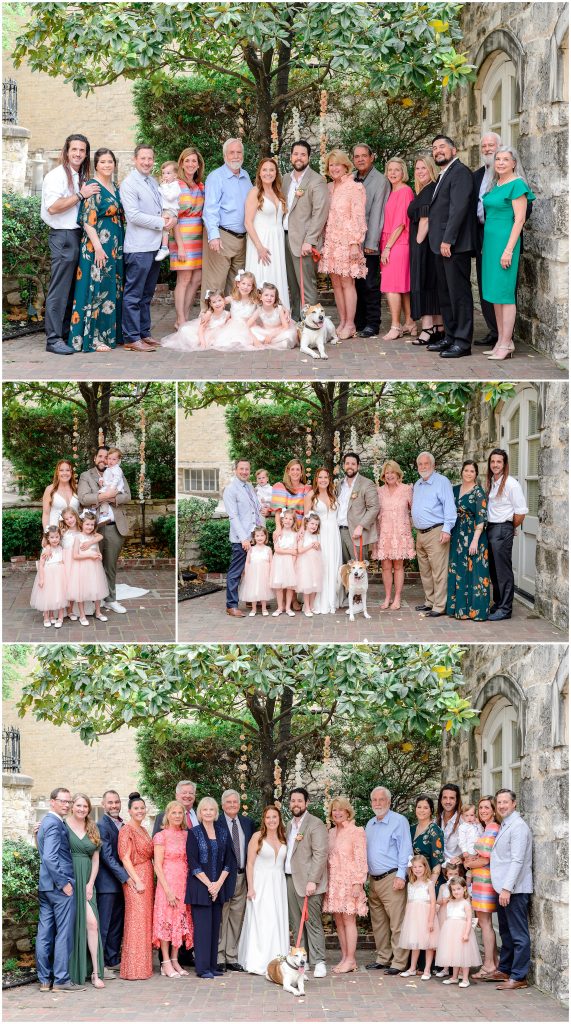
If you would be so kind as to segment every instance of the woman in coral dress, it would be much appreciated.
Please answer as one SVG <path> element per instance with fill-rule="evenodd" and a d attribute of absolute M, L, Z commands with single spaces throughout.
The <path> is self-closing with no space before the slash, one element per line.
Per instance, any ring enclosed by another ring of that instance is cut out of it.
<path fill-rule="evenodd" d="M 402 590 L 404 583 L 404 560 L 414 558 L 415 550 L 411 527 L 412 486 L 403 484 L 403 473 L 398 463 L 389 459 L 382 467 L 380 479 L 384 486 L 378 487 L 379 505 L 379 513 L 377 523 L 377 540 L 371 550 L 371 557 L 381 561 L 385 596 L 385 600 L 381 609 L 400 610 Z M 391 603 L 393 580 L 394 582 L 394 598 Z"/>
<path fill-rule="evenodd" d="M 353 165 L 348 156 L 340 150 L 333 150 L 327 155 L 325 172 L 332 180 L 329 186 L 330 206 L 325 230 L 322 256 L 319 266 L 319 271 L 330 275 L 340 320 L 337 332 L 339 339 L 348 339 L 356 335 L 355 317 L 357 298 L 355 279 L 367 277 L 367 268 L 363 248 L 367 228 L 365 216 L 366 195 L 364 186 L 352 178 Z"/>
<path fill-rule="evenodd" d="M 153 840 L 142 824 L 146 814 L 146 804 L 138 792 L 129 793 L 128 809 L 131 820 L 120 829 L 118 839 L 118 853 L 130 880 L 124 884 L 125 914 L 120 973 L 120 977 L 125 980 L 147 980 L 153 974 L 152 945 L 153 905 L 154 901 Z"/>
<path fill-rule="evenodd" d="M 323 911 L 334 915 L 341 951 L 341 960 L 333 969 L 334 973 L 340 974 L 358 970 L 355 955 L 357 941 L 357 916 L 367 916 L 367 901 L 363 885 L 367 878 L 367 863 L 366 840 L 364 829 L 355 825 L 355 812 L 349 801 L 343 797 L 336 797 L 331 802 L 329 814 L 333 827 L 329 833 L 328 882 L 323 904 Z"/>
<path fill-rule="evenodd" d="M 405 162 L 400 158 L 393 158 L 386 163 L 385 172 L 392 189 L 386 204 L 383 228 L 381 239 L 381 292 L 386 295 L 391 315 L 391 329 L 382 339 L 387 341 L 396 340 L 404 334 L 416 337 L 416 325 L 411 317 L 410 295 L 409 226 L 408 207 L 415 197 L 413 191 L 406 183 L 408 179 L 408 170 Z M 401 326 L 401 311 L 404 311 L 405 323 Z"/>
<path fill-rule="evenodd" d="M 189 950 L 193 944 L 193 928 L 190 908 L 185 902 L 188 868 L 186 852 L 187 828 L 185 820 L 185 808 L 177 801 L 170 801 L 165 810 L 161 829 L 154 837 L 154 865 L 157 878 L 154 906 L 152 940 L 153 946 L 161 949 L 161 975 L 169 977 L 189 974 L 178 963 L 178 951 L 182 944 Z"/>

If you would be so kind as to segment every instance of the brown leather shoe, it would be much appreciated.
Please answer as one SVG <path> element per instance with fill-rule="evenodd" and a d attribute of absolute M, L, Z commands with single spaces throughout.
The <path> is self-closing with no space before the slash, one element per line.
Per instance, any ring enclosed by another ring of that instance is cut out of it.
<path fill-rule="evenodd" d="M 227 615 L 234 617 L 245 617 L 245 613 L 238 608 L 227 608 L 226 611 Z"/>
<path fill-rule="evenodd" d="M 130 351 L 154 352 L 156 347 L 146 344 L 143 340 L 139 340 L 134 342 L 124 344 L 124 349 Z"/>
<path fill-rule="evenodd" d="M 142 342 L 152 347 L 156 348 L 161 347 L 161 343 L 150 336 L 141 338 Z"/>
<path fill-rule="evenodd" d="M 528 987 L 528 983 L 526 979 L 520 980 L 510 979 L 507 980 L 496 986 L 496 990 L 513 990 Z"/>
<path fill-rule="evenodd" d="M 486 982 L 501 982 L 509 980 L 509 975 L 503 972 L 499 971 L 494 971 L 489 974 L 482 979 Z"/>

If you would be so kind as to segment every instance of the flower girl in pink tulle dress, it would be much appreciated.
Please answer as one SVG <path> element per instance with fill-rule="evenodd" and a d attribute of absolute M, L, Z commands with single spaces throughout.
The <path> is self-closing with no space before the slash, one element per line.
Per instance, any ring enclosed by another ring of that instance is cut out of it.
<path fill-rule="evenodd" d="M 291 606 L 294 598 L 297 581 L 296 572 L 297 536 L 297 524 L 295 512 L 286 509 L 280 516 L 276 516 L 276 527 L 273 535 L 274 555 L 272 563 L 270 578 L 270 585 L 276 593 L 277 605 L 277 610 L 272 613 L 274 617 L 281 615 L 284 610 L 289 617 L 295 614 Z"/>
<path fill-rule="evenodd" d="M 67 506 L 61 513 L 61 532 L 62 538 L 61 543 L 64 554 L 64 565 L 66 576 L 66 586 L 69 579 L 71 571 L 73 559 L 73 547 L 76 539 L 81 533 L 81 521 L 79 517 L 79 513 L 71 506 Z M 73 610 L 73 602 L 68 601 L 67 608 L 67 614 L 71 621 L 77 621 L 77 616 Z"/>
<path fill-rule="evenodd" d="M 252 609 L 249 614 L 255 616 L 258 601 L 260 602 L 263 616 L 268 616 L 267 602 L 273 599 L 274 594 L 270 584 L 270 576 L 272 560 L 272 551 L 268 544 L 268 533 L 265 527 L 256 527 L 252 534 L 253 545 L 247 555 L 243 577 L 239 590 L 239 600 L 252 604 Z"/>
<path fill-rule="evenodd" d="M 297 327 L 292 323 L 290 314 L 280 303 L 280 299 L 277 287 L 273 284 L 264 281 L 260 293 L 261 304 L 257 309 L 257 316 L 251 328 L 251 332 L 255 340 L 255 347 L 271 347 L 277 349 L 285 349 L 294 348 L 298 342 Z"/>
<path fill-rule="evenodd" d="M 449 880 L 450 898 L 445 906 L 446 912 L 438 940 L 436 952 L 436 962 L 440 965 L 449 965 L 452 969 L 452 976 L 444 979 L 443 985 L 458 984 L 460 973 L 463 979 L 459 982 L 460 989 L 470 986 L 469 973 L 470 967 L 480 966 L 482 962 L 477 941 L 472 925 L 473 913 L 465 878 L 453 875 Z"/>
<path fill-rule="evenodd" d="M 30 607 L 43 612 L 44 627 L 50 627 L 52 622 L 57 629 L 62 627 L 66 603 L 66 577 L 64 565 L 64 555 L 61 543 L 61 534 L 58 526 L 48 526 L 44 533 L 46 544 L 42 550 L 30 599 Z"/>
<path fill-rule="evenodd" d="M 102 564 L 102 556 L 98 546 L 104 537 L 96 532 L 96 512 L 88 508 L 81 515 L 81 533 L 75 539 L 72 551 L 72 563 L 67 585 L 67 596 L 69 601 L 77 602 L 79 610 L 79 621 L 82 626 L 88 626 L 84 605 L 92 601 L 95 605 L 95 618 L 107 622 L 107 617 L 101 614 L 100 601 L 108 595 L 109 590 Z"/>
<path fill-rule="evenodd" d="M 204 297 L 205 309 L 197 319 L 184 323 L 177 332 L 164 338 L 161 347 L 185 351 L 209 349 L 216 347 L 216 340 L 220 329 L 230 321 L 230 314 L 226 308 L 226 299 L 222 290 L 207 290 Z"/>
<path fill-rule="evenodd" d="M 319 537 L 321 522 L 318 513 L 310 513 L 304 520 L 304 525 L 298 539 L 296 566 L 296 592 L 304 595 L 303 611 L 305 615 L 309 617 L 313 616 L 313 604 L 317 595 L 321 590 L 323 579 L 323 562 Z"/>
<path fill-rule="evenodd" d="M 408 871 L 407 903 L 399 940 L 400 948 L 411 950 L 411 964 L 408 970 L 401 972 L 402 977 L 415 976 L 420 950 L 425 950 L 425 965 L 421 980 L 431 980 L 431 967 L 439 935 L 439 927 L 436 906 L 435 888 L 427 859 L 421 854 L 412 857 Z"/>

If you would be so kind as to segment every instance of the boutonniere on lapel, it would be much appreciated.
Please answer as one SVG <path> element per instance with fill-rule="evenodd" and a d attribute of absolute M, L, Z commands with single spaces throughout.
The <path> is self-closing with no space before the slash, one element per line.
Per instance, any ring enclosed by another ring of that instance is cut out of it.
<path fill-rule="evenodd" d="M 302 841 L 304 837 L 304 834 L 300 832 L 299 831 L 295 839 L 295 842 L 298 843 Z"/>
<path fill-rule="evenodd" d="M 359 496 L 359 492 L 357 491 L 352 490 L 351 495 L 351 501 L 352 501 Z"/>
<path fill-rule="evenodd" d="M 303 188 L 300 187 L 296 188 L 295 193 L 294 192 L 295 197 L 300 198 L 305 194 L 305 190 Z"/>

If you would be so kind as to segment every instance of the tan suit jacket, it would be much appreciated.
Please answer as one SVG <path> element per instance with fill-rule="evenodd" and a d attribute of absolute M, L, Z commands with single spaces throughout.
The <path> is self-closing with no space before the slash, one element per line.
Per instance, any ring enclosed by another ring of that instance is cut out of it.
<path fill-rule="evenodd" d="M 299 197 L 295 196 L 291 208 L 288 212 L 288 238 L 291 251 L 295 256 L 299 257 L 303 242 L 309 243 L 321 251 L 323 231 L 327 220 L 329 209 L 329 194 L 327 184 L 324 178 L 312 169 L 307 168 L 300 186 L 303 191 L 303 195 Z M 291 173 L 287 172 L 283 180 L 283 191 L 287 198 L 291 180 Z"/>
<path fill-rule="evenodd" d="M 327 884 L 328 834 L 325 824 L 317 817 L 307 812 L 304 819 L 301 831 L 303 838 L 295 842 L 291 857 L 291 870 L 294 887 L 298 895 L 305 896 L 306 887 L 308 882 L 315 882 L 317 895 L 325 892 Z M 289 839 L 292 826 L 290 821 L 287 831 L 287 838 Z"/>
<path fill-rule="evenodd" d="M 363 546 L 368 545 L 377 540 L 377 519 L 379 511 L 379 503 L 377 487 L 372 481 L 358 473 L 355 476 L 349 503 L 347 523 L 351 536 L 356 525 L 361 525 L 363 529 L 362 539 Z M 341 480 L 337 486 L 338 494 L 342 482 Z"/>
<path fill-rule="evenodd" d="M 83 507 L 96 507 L 100 504 L 99 493 L 99 472 L 94 465 L 91 469 L 81 474 L 78 484 L 78 499 Z M 118 494 L 108 502 L 112 506 L 118 533 L 122 536 L 128 536 L 130 532 L 127 517 L 121 505 L 131 501 L 131 493 L 127 480 L 125 480 L 125 489 L 122 494 Z"/>

